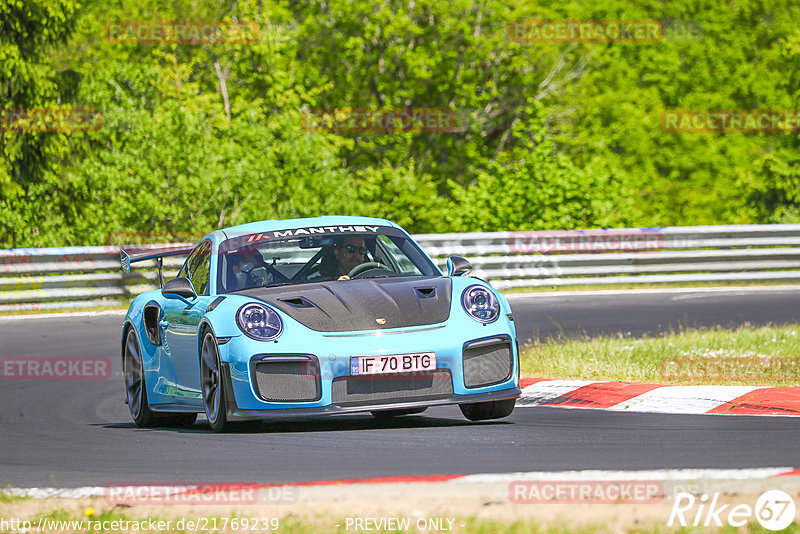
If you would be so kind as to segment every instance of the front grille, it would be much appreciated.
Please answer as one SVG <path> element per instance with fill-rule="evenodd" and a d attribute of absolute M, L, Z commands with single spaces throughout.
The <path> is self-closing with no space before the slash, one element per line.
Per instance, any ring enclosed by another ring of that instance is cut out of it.
<path fill-rule="evenodd" d="M 500 336 L 492 338 L 478 340 L 465 344 L 463 354 L 464 379 L 466 388 L 482 387 L 503 382 L 510 378 L 513 368 L 513 352 L 511 346 L 511 339 L 507 336 Z"/>
<path fill-rule="evenodd" d="M 306 402 L 320 400 L 321 394 L 319 365 L 316 359 L 310 359 L 291 361 L 277 359 L 273 361 L 257 361 L 253 363 L 253 371 L 255 390 L 264 401 L 287 402 Z"/>
<path fill-rule="evenodd" d="M 332 401 L 334 405 L 342 406 L 365 405 L 387 403 L 430 400 L 448 398 L 453 395 L 452 379 L 449 369 L 440 369 L 433 371 L 377 375 L 369 376 L 347 376 L 334 379 L 332 386 Z"/>

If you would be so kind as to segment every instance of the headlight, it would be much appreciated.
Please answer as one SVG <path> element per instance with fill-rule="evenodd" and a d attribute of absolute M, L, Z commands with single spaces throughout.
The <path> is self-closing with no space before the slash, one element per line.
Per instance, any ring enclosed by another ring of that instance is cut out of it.
<path fill-rule="evenodd" d="M 282 333 L 283 325 L 281 320 L 277 313 L 272 309 L 266 306 L 255 303 L 250 303 L 241 307 L 237 313 L 237 323 L 240 329 L 248 336 L 259 341 L 270 341 L 274 340 Z"/>
<path fill-rule="evenodd" d="M 493 292 L 485 287 L 480 285 L 473 285 L 466 288 L 462 294 L 462 305 L 467 314 L 477 321 L 486 324 L 494 322 L 499 317 L 500 311 L 500 307 L 497 299 Z"/>

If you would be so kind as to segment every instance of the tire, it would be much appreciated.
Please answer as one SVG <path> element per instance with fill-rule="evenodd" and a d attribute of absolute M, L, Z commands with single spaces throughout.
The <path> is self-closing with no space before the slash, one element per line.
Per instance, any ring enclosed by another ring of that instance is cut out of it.
<path fill-rule="evenodd" d="M 492 401 L 464 404 L 460 404 L 459 406 L 463 415 L 470 421 L 479 421 L 484 420 L 497 419 L 509 416 L 514 410 L 516 399 L 505 399 L 507 400 Z"/>
<path fill-rule="evenodd" d="M 126 401 L 135 424 L 140 427 L 145 428 L 156 426 L 156 417 L 149 407 L 140 347 L 135 330 L 132 326 L 127 332 L 123 355 L 123 371 L 126 393 Z"/>
<path fill-rule="evenodd" d="M 154 412 L 150 409 L 140 349 L 135 330 L 132 326 L 127 332 L 123 364 L 123 372 L 126 390 L 126 402 L 132 417 L 136 425 L 142 428 L 163 427 L 183 427 L 192 425 L 197 417 L 197 413 L 164 413 Z"/>
<path fill-rule="evenodd" d="M 423 407 L 419 408 L 394 409 L 382 410 L 372 410 L 371 413 L 375 418 L 384 419 L 407 415 L 412 415 L 421 413 L 425 411 L 428 407 Z"/>
<path fill-rule="evenodd" d="M 226 394 L 220 371 L 221 367 L 218 348 L 214 335 L 206 329 L 201 345 L 200 358 L 200 366 L 201 386 L 204 409 L 211 429 L 216 432 L 225 432 L 231 429 L 232 424 L 228 421 L 226 407 Z"/>

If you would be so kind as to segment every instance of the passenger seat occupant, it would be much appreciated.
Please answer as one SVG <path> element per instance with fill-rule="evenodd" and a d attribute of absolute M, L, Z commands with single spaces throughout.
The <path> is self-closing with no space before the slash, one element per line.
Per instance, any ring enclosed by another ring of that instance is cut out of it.
<path fill-rule="evenodd" d="M 253 251 L 233 256 L 232 270 L 237 287 L 232 290 L 238 290 L 264 286 L 271 282 L 270 277 L 268 273 L 262 257 L 259 253 Z"/>

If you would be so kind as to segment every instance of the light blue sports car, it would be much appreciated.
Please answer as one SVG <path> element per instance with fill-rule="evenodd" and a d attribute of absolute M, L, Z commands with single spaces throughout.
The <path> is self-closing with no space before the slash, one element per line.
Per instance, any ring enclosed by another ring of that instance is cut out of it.
<path fill-rule="evenodd" d="M 122 254 L 123 269 L 129 273 L 131 263 L 147 260 L 162 262 L 164 256 L 189 253 L 177 277 L 156 290 L 142 293 L 132 301 L 122 328 L 122 356 L 127 402 L 134 422 L 141 427 L 192 424 L 204 412 L 213 431 L 225 431 L 238 421 L 369 411 L 378 418 L 420 413 L 430 406 L 456 404 L 470 421 L 510 416 L 520 392 L 518 351 L 514 321 L 507 300 L 485 281 L 469 276 L 471 264 L 456 255 L 448 259 L 446 276 L 406 232 L 391 221 L 367 217 L 327 216 L 315 218 L 261 221 L 211 232 L 191 249 Z"/>

